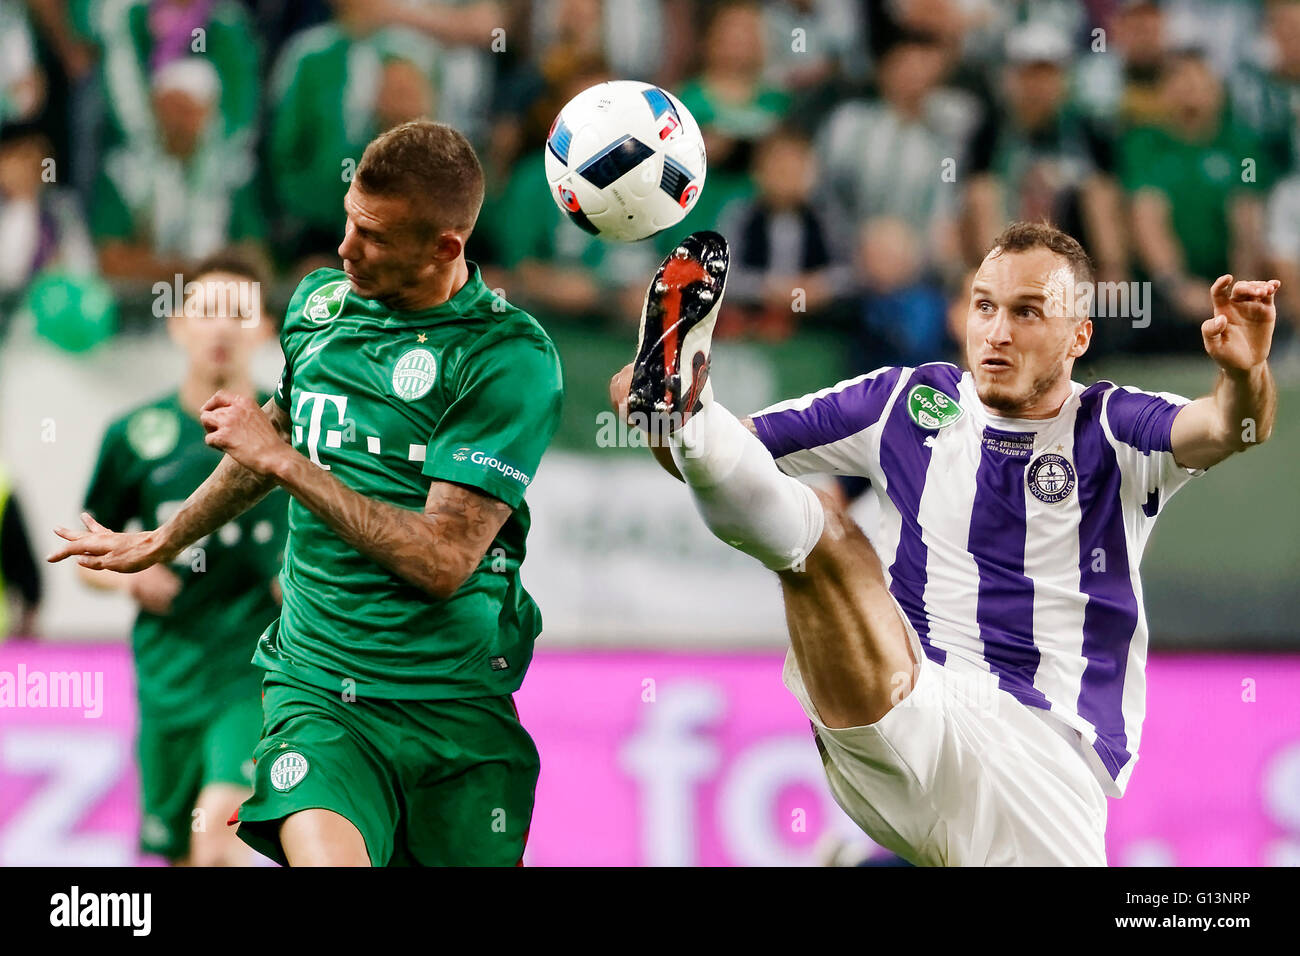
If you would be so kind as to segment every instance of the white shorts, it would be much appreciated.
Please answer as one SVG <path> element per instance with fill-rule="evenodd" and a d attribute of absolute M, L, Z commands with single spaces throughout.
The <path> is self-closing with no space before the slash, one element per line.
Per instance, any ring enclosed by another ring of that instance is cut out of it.
<path fill-rule="evenodd" d="M 808 695 L 792 652 L 788 652 L 782 678 L 813 723 L 831 791 L 847 815 L 877 843 L 919 866 L 1106 865 L 1104 836 L 1107 800 L 1093 772 L 1067 739 L 1073 731 L 1000 689 L 995 676 L 977 669 L 939 666 L 919 654 L 922 663 L 914 691 L 874 724 L 844 729 L 826 728 Z"/>

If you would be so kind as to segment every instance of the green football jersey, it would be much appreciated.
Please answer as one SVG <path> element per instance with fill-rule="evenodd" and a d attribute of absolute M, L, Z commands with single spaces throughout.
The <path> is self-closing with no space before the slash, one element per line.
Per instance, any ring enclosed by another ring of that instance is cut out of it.
<path fill-rule="evenodd" d="M 323 520 L 294 499 L 289 506 L 289 537 L 281 582 L 284 597 L 281 618 L 260 640 L 254 662 L 333 692 L 385 699 L 445 699 L 503 695 L 518 690 L 542 625 L 539 609 L 519 581 L 530 517 L 523 496 L 558 425 L 563 394 L 561 367 L 555 346 L 536 320 L 487 289 L 472 262 L 468 281 L 447 303 L 422 311 L 398 312 L 355 294 L 341 270 L 319 269 L 302 280 L 289 303 L 280 338 L 286 364 L 276 399 L 292 419 L 292 443 L 298 451 L 355 492 L 400 508 L 423 512 L 432 481 L 448 481 L 477 488 L 514 508 L 474 573 L 452 597 L 437 600 L 349 545 Z"/>
<path fill-rule="evenodd" d="M 182 552 L 169 567 L 182 581 L 169 613 L 159 616 L 140 610 L 134 623 L 132 639 L 141 712 L 150 718 L 181 723 L 198 722 L 229 701 L 231 694 L 248 693 L 256 697 L 262 673 L 249 662 L 260 632 L 280 613 L 271 588 L 280 566 L 287 530 L 287 495 L 278 488 L 256 506 Z M 177 393 L 173 393 L 134 410 L 111 424 L 106 432 L 85 501 L 85 509 L 114 531 L 137 521 L 149 529 L 164 523 L 214 470 L 223 454 L 205 444 L 203 426 L 182 407 Z"/>

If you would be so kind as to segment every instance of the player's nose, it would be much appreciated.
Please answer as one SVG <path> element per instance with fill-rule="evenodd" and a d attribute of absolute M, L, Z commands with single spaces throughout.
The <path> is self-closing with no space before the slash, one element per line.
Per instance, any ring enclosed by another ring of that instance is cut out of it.
<path fill-rule="evenodd" d="M 1010 343 L 1012 339 L 1012 324 L 1007 310 L 999 309 L 997 313 L 987 327 L 985 338 L 988 343 L 1001 345 Z"/>

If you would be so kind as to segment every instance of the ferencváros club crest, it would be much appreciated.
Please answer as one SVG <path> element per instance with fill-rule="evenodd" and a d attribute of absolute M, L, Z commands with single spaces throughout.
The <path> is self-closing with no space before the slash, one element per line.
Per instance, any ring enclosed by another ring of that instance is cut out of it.
<path fill-rule="evenodd" d="M 306 775 L 309 769 L 309 763 L 303 755 L 295 751 L 288 751 L 278 756 L 272 765 L 270 771 L 270 778 L 273 788 L 282 792 L 290 790 L 300 782 Z"/>
<path fill-rule="evenodd" d="M 909 415 L 916 424 L 924 429 L 937 430 L 948 426 L 959 420 L 964 413 L 964 409 L 953 398 L 930 386 L 921 384 L 913 387 L 907 397 L 907 410 Z"/>
<path fill-rule="evenodd" d="M 1058 454 L 1048 453 L 1040 456 L 1031 463 L 1026 473 L 1026 480 L 1030 490 L 1038 499 L 1050 504 L 1058 502 L 1068 497 L 1074 488 L 1076 481 L 1074 470 L 1068 459 Z"/>
<path fill-rule="evenodd" d="M 398 360 L 394 368 L 392 382 L 394 391 L 399 398 L 409 402 L 420 398 L 427 394 L 433 386 L 436 375 L 436 361 L 434 356 L 428 349 L 414 348 L 404 353 Z"/>
<path fill-rule="evenodd" d="M 314 322 L 321 323 L 333 320 L 338 317 L 350 286 L 349 280 L 343 279 L 324 285 L 309 295 L 304 310 L 306 317 Z"/>

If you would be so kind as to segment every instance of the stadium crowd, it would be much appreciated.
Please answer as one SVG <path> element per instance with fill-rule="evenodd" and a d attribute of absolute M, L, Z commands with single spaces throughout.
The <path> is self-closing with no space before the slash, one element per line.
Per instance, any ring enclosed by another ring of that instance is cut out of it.
<path fill-rule="evenodd" d="M 1150 323 L 1098 320 L 1095 348 L 1145 353 L 1202 350 L 1196 327 L 1208 314 L 1208 286 L 1220 273 L 1283 278 L 1281 339 L 1300 324 L 1300 3 L 1295 0 L 584 0 L 257 0 L 0 0 L 0 291 L 14 301 L 46 270 L 100 274 L 120 292 L 171 278 L 207 255 L 232 247 L 251 252 L 290 285 L 309 268 L 337 262 L 342 196 L 365 144 L 381 130 L 418 115 L 449 122 L 473 138 L 489 176 L 489 196 L 470 248 L 489 282 L 547 322 L 631 323 L 659 256 L 687 229 L 718 228 L 731 240 L 735 264 L 721 334 L 779 340 L 812 323 L 843 331 L 858 365 L 909 364 L 953 355 L 952 327 L 970 270 L 1007 219 L 1050 219 L 1084 241 L 1105 283 L 1135 283 L 1127 309 Z M 710 166 L 701 200 L 679 229 L 635 245 L 602 242 L 566 222 L 547 193 L 541 148 L 558 107 L 584 87 L 607 78 L 644 78 L 678 94 L 705 131 Z"/>

